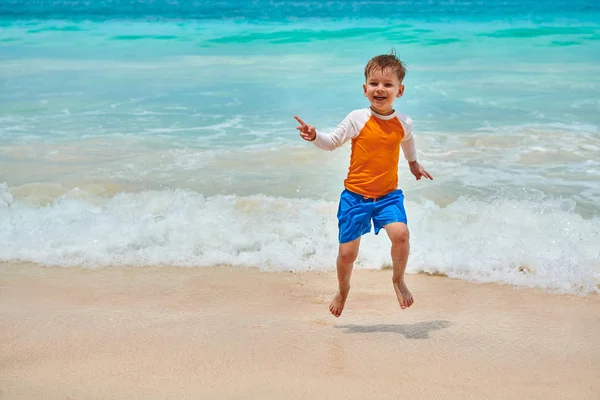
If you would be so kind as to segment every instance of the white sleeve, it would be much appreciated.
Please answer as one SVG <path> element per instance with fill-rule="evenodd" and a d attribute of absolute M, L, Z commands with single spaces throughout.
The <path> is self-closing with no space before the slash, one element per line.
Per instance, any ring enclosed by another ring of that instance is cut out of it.
<path fill-rule="evenodd" d="M 412 121 L 409 117 L 406 120 L 404 136 L 401 142 L 401 146 L 403 154 L 407 161 L 411 162 L 416 161 L 417 157 L 416 149 L 415 140 L 414 136 L 412 132 Z"/>
<path fill-rule="evenodd" d="M 315 145 L 323 150 L 332 151 L 341 146 L 346 142 L 354 137 L 359 133 L 354 122 L 353 114 L 351 112 L 337 127 L 332 133 L 325 133 L 317 131 L 316 134 Z"/>

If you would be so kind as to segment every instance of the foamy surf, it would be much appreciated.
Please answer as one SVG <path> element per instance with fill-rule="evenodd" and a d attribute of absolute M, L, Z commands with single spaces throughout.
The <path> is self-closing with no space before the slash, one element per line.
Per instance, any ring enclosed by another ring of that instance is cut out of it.
<path fill-rule="evenodd" d="M 206 196 L 190 190 L 146 191 L 105 196 L 77 189 L 69 190 L 49 201 L 47 192 L 44 203 L 32 201 L 33 193 L 26 197 L 13 196 L 4 184 L 0 189 L 0 260 L 8 262 L 33 262 L 46 265 L 92 268 L 139 265 L 194 267 L 229 265 L 237 267 L 257 267 L 265 271 L 324 271 L 334 269 L 337 251 L 336 202 L 263 196 Z M 543 288 L 566 293 L 597 293 L 600 274 L 600 222 L 598 218 L 584 219 L 573 211 L 574 201 L 540 197 L 518 200 L 507 197 L 484 201 L 462 197 L 443 208 L 429 201 L 406 202 L 411 233 L 411 256 L 407 271 L 435 273 L 472 281 L 506 283 L 519 286 Z M 363 237 L 357 269 L 380 269 L 389 265 L 389 242 L 383 233 L 378 236 L 371 234 Z"/>

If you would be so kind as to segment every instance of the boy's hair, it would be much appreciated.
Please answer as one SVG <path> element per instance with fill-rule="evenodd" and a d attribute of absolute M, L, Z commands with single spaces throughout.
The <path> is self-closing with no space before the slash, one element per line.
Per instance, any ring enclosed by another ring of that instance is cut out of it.
<path fill-rule="evenodd" d="M 396 54 L 395 50 L 392 49 L 388 54 L 380 55 L 373 57 L 367 64 L 364 71 L 365 79 L 368 79 L 369 74 L 378 68 L 381 68 L 382 72 L 386 69 L 389 69 L 396 74 L 401 84 L 406 74 L 406 66 L 404 62 L 400 60 Z"/>

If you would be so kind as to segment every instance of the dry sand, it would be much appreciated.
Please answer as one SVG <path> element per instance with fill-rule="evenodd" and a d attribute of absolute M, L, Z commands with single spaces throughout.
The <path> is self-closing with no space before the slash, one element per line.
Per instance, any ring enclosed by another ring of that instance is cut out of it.
<path fill-rule="evenodd" d="M 0 399 L 400 399 L 600 399 L 600 297 L 560 295 L 493 284 L 473 284 L 437 276 L 411 275 L 406 278 L 417 302 L 408 310 L 400 310 L 391 285 L 391 271 L 355 271 L 349 300 L 341 317 L 336 319 L 326 310 L 336 285 L 335 273 L 267 273 L 252 269 L 226 268 L 108 268 L 93 270 L 0 263 Z"/>

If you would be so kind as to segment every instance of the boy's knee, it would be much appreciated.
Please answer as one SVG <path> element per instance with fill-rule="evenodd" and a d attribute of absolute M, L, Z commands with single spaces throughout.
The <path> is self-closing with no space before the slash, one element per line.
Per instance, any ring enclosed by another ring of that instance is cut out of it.
<path fill-rule="evenodd" d="M 345 264 L 354 263 L 358 255 L 358 249 L 350 248 L 345 248 L 341 247 L 339 251 L 339 257 L 341 262 Z"/>
<path fill-rule="evenodd" d="M 410 234 L 409 236 L 409 231 L 405 224 L 401 224 L 398 228 L 394 230 L 393 234 L 390 235 L 390 241 L 391 239 L 393 245 L 403 245 L 409 242 Z"/>

